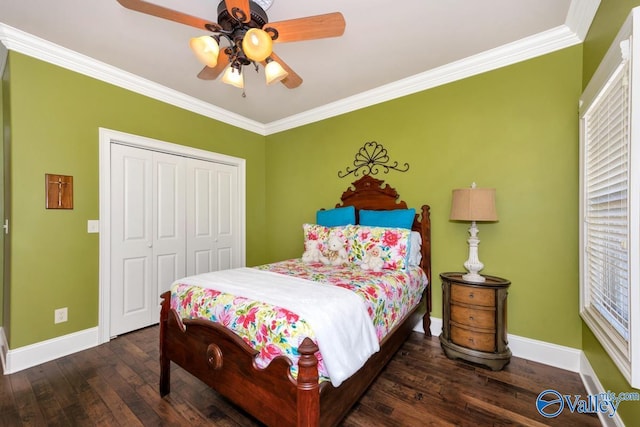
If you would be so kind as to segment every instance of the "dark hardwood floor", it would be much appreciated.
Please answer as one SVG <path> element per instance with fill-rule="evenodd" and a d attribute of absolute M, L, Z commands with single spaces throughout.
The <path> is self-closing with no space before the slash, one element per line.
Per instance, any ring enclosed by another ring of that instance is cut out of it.
<path fill-rule="evenodd" d="M 0 426 L 92 426 L 137 426 L 259 426 L 256 422 L 192 376 L 175 365 L 172 370 L 172 391 L 164 400 L 158 394 L 158 326 L 122 335 L 109 343 L 13 374 L 0 376 Z M 448 359 L 443 354 L 437 337 L 427 338 L 414 332 L 343 422 L 342 426 L 504 426 L 509 425 L 600 426 L 597 416 L 572 413 L 566 409 L 556 418 L 544 418 L 536 410 L 536 398 L 543 390 L 554 389 L 563 394 L 587 395 L 578 374 L 517 358 L 499 372 Z"/>

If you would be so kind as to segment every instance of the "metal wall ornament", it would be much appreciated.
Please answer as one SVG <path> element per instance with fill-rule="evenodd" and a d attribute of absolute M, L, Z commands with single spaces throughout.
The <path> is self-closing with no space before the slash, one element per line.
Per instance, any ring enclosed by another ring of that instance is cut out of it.
<path fill-rule="evenodd" d="M 392 170 L 400 172 L 407 172 L 410 164 L 406 163 L 400 168 L 397 161 L 391 162 L 386 149 L 375 141 L 371 141 L 365 143 L 356 154 L 353 163 L 353 170 L 350 165 L 343 171 L 338 171 L 338 178 L 344 178 L 351 174 L 355 177 L 361 175 L 375 175 L 382 170 L 385 174 Z"/>

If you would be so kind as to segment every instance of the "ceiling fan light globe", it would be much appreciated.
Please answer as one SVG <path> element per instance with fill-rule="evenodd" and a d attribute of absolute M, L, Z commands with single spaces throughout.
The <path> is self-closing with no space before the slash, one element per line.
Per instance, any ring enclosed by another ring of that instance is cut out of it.
<path fill-rule="evenodd" d="M 279 82 L 284 79 L 288 76 L 288 72 L 277 62 L 272 60 L 268 62 L 265 68 L 266 83 L 269 85 Z"/>
<path fill-rule="evenodd" d="M 225 71 L 221 79 L 225 83 L 243 89 L 244 87 L 244 80 L 242 75 L 237 69 L 232 67 L 228 67 Z"/>
<path fill-rule="evenodd" d="M 219 45 L 213 37 L 206 35 L 205 36 L 195 37 L 190 39 L 190 46 L 196 56 L 200 62 L 209 67 L 216 67 L 219 53 Z"/>
<path fill-rule="evenodd" d="M 253 61 L 260 62 L 265 60 L 272 52 L 272 48 L 273 42 L 270 35 L 263 30 L 256 28 L 252 28 L 246 32 L 242 42 L 242 48 L 247 58 Z"/>

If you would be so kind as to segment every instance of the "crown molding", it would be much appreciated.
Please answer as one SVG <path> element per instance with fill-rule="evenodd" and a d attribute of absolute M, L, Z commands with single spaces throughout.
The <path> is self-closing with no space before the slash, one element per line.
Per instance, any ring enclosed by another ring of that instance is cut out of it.
<path fill-rule="evenodd" d="M 602 0 L 572 0 L 570 6 L 565 23 L 565 24 L 570 30 L 574 32 L 581 41 L 584 41 L 601 1 Z"/>
<path fill-rule="evenodd" d="M 581 43 L 584 40 L 601 0 L 572 0 L 570 5 L 565 24 L 549 30 L 467 58 L 337 101 L 269 123 L 261 123 L 197 99 L 57 45 L 6 25 L 0 22 L 0 42 L 6 46 L 5 52 L 0 45 L 0 66 L 6 62 L 6 49 L 13 50 L 132 91 L 210 118 L 265 136 L 322 120 L 432 88 L 543 55 Z"/>
<path fill-rule="evenodd" d="M 265 126 L 261 123 L 231 112 L 138 76 L 55 44 L 4 24 L 0 22 L 0 41 L 7 49 L 27 55 L 35 58 L 97 79 L 184 109 L 255 133 L 265 135 Z"/>
<path fill-rule="evenodd" d="M 5 46 L 1 43 L 0 44 L 0 78 L 1 80 L 3 73 L 4 75 L 4 68 L 7 64 L 7 59 L 9 56 L 9 52 Z"/>
<path fill-rule="evenodd" d="M 4 73 L 5 67 L 7 63 L 8 54 L 8 50 L 1 42 L 0 45 L 0 79 L 1 79 Z"/>
<path fill-rule="evenodd" d="M 314 122 L 429 89 L 546 54 L 581 43 L 580 39 L 567 26 L 563 25 L 552 29 L 508 44 L 389 84 L 298 114 L 266 124 L 266 135 L 297 127 Z"/>
<path fill-rule="evenodd" d="M 266 124 L 266 135 L 272 134 L 353 111 L 404 96 L 432 88 L 546 54 L 581 43 L 584 39 L 600 4 L 600 0 L 572 0 L 565 20 L 565 24 L 555 28 L 473 56 L 383 86 L 298 114 Z"/>

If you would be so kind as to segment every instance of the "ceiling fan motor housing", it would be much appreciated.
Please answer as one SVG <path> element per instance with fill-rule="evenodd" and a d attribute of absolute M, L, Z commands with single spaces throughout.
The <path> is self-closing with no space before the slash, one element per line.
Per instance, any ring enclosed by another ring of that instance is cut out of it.
<path fill-rule="evenodd" d="M 227 9 L 225 0 L 222 0 L 218 7 L 218 24 L 233 42 L 225 49 L 228 55 L 232 60 L 232 66 L 236 65 L 236 67 L 249 65 L 253 62 L 247 57 L 242 49 L 242 42 L 247 31 L 252 28 L 256 28 L 260 29 L 269 21 L 266 12 L 259 5 L 252 1 L 249 2 L 250 8 L 250 22 L 243 22 L 244 16 L 244 11 L 238 11 L 238 16 L 232 16 Z M 273 37 L 273 34 L 268 34 Z M 211 29 L 215 32 L 217 30 Z"/>
<path fill-rule="evenodd" d="M 218 23 L 225 31 L 234 32 L 238 30 L 244 30 L 243 32 L 251 28 L 261 28 L 269 21 L 266 12 L 257 4 L 252 1 L 249 2 L 250 6 L 250 21 L 245 23 L 241 22 L 242 21 L 236 18 L 242 18 L 240 14 L 238 17 L 231 16 L 226 7 L 226 3 L 224 0 L 220 2 L 218 9 Z M 242 14 L 244 12 L 240 11 L 239 13 Z"/>

